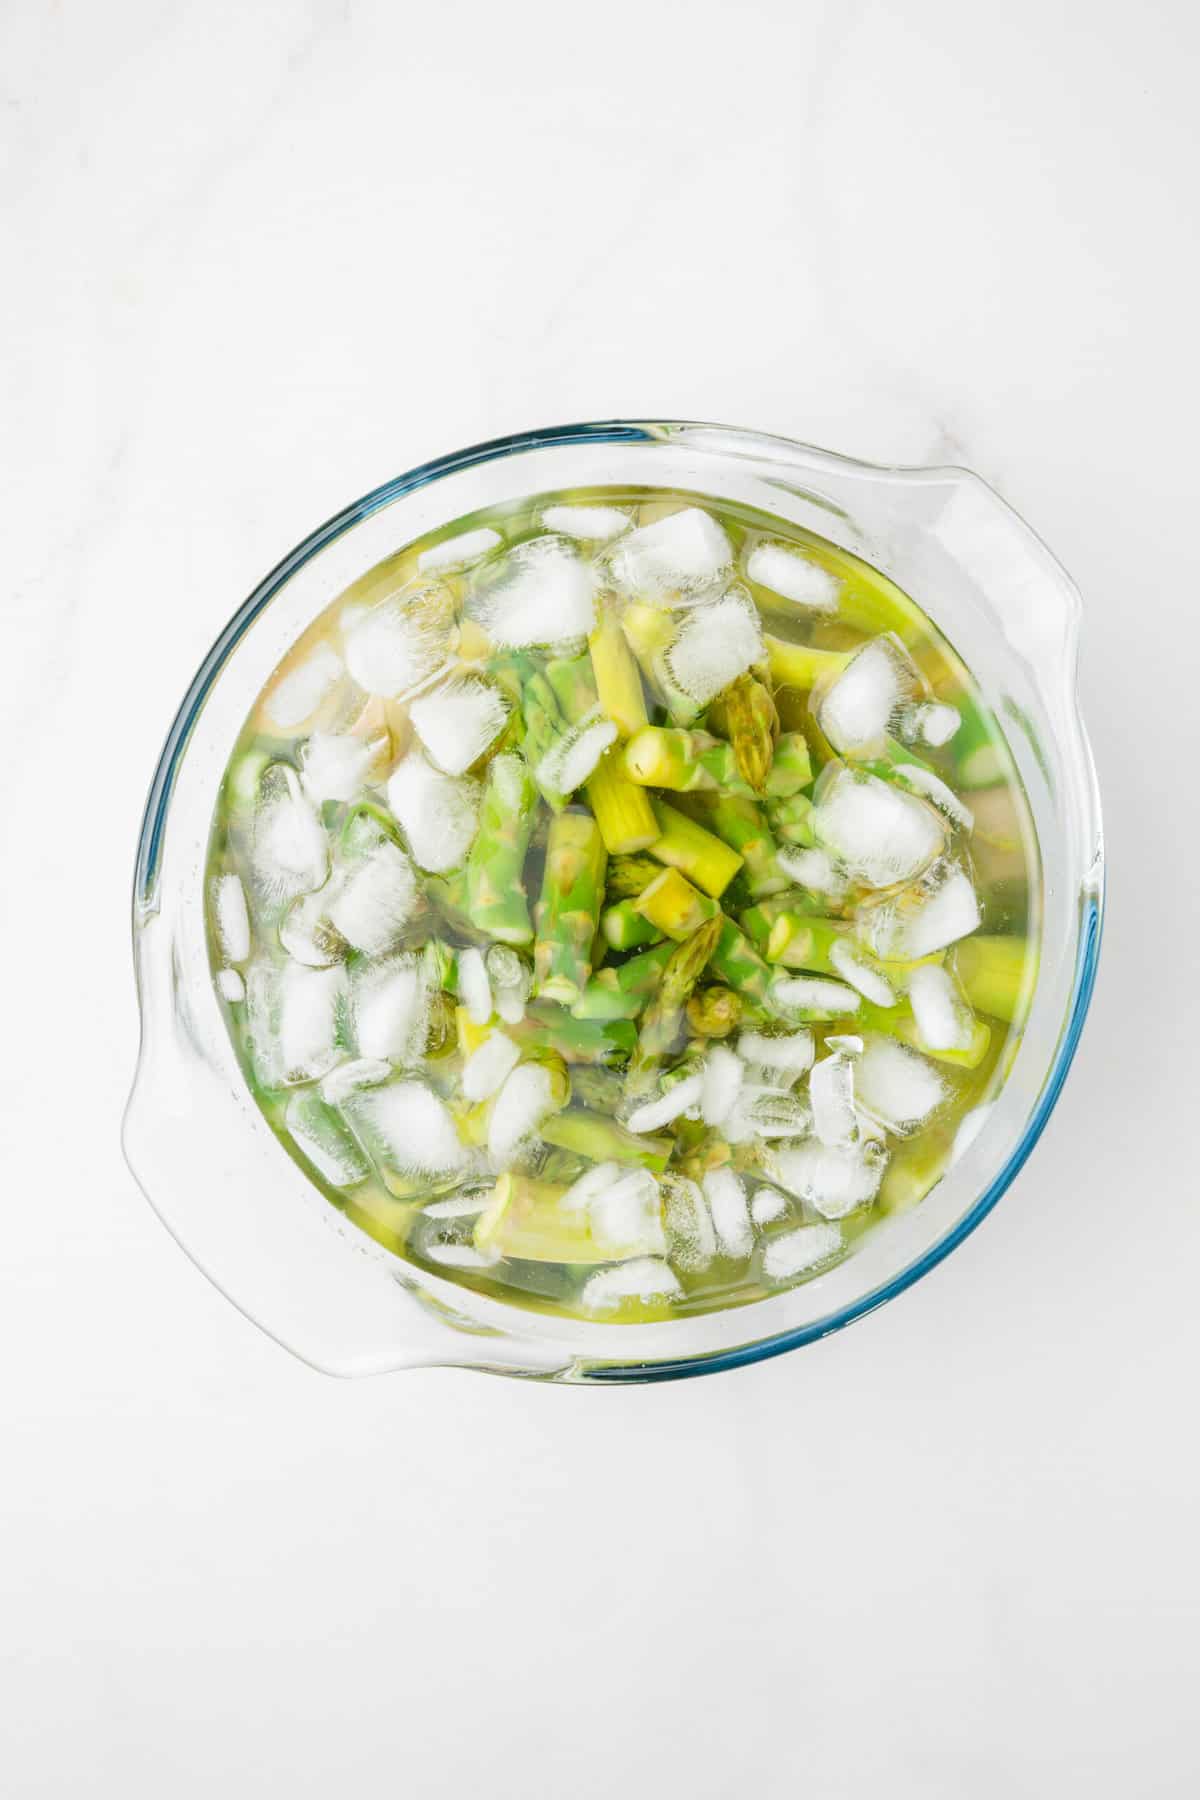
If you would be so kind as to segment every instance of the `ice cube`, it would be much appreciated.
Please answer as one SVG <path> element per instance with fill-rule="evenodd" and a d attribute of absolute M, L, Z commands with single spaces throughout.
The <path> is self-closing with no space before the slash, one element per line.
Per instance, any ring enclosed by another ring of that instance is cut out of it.
<path fill-rule="evenodd" d="M 369 956 L 382 955 L 395 947 L 418 907 L 419 889 L 416 875 L 408 856 L 395 844 L 386 840 L 347 865 L 326 910 L 329 922 L 349 945 Z"/>
<path fill-rule="evenodd" d="M 742 1061 L 757 1071 L 761 1070 L 772 1071 L 789 1086 L 811 1067 L 814 1055 L 814 1040 L 811 1031 L 801 1030 L 785 1034 L 769 1035 L 753 1031 L 742 1031 L 737 1042 L 737 1052 Z"/>
<path fill-rule="evenodd" d="M 949 1085 L 937 1069 L 919 1053 L 891 1038 L 873 1034 L 865 1039 L 863 1052 L 857 1063 L 856 1087 L 860 1103 L 888 1129 L 902 1136 L 922 1124 L 949 1095 Z"/>
<path fill-rule="evenodd" d="M 842 582 L 789 545 L 776 542 L 761 542 L 750 552 L 745 564 L 746 576 L 755 584 L 766 588 L 812 613 L 831 614 L 837 611 Z"/>
<path fill-rule="evenodd" d="M 509 1075 L 492 1102 L 488 1131 L 488 1153 L 497 1167 L 507 1166 L 524 1142 L 553 1109 L 553 1091 L 550 1071 L 541 1064 L 528 1063 L 517 1066 Z"/>
<path fill-rule="evenodd" d="M 733 567 L 733 548 L 721 525 L 703 510 L 691 506 L 633 530 L 620 540 L 606 560 L 610 578 L 617 590 L 629 599 L 652 604 L 684 604 L 718 595 L 727 584 Z"/>
<path fill-rule="evenodd" d="M 453 778 L 434 769 L 419 751 L 413 750 L 401 761 L 388 780 L 387 803 L 404 831 L 414 859 L 421 869 L 434 874 L 447 873 L 462 865 L 476 832 L 481 792 L 479 782 L 470 778 Z"/>
<path fill-rule="evenodd" d="M 595 579 L 591 568 L 568 539 L 558 536 L 545 536 L 522 543 L 477 573 L 468 602 L 468 611 L 495 644 L 515 648 L 557 644 L 588 635 L 595 623 Z"/>
<path fill-rule="evenodd" d="M 243 976 L 235 969 L 225 968 L 218 972 L 216 980 L 218 991 L 229 1004 L 237 1004 L 245 999 L 246 990 Z"/>
<path fill-rule="evenodd" d="M 343 659 L 329 643 L 320 643 L 299 663 L 293 666 L 271 689 L 264 702 L 264 711 L 272 724 L 284 732 L 294 731 L 317 712 L 343 674 Z"/>
<path fill-rule="evenodd" d="M 319 819 L 304 794 L 295 770 L 285 763 L 273 763 L 264 771 L 259 786 L 252 830 L 251 861 L 256 881 L 271 902 L 283 902 L 321 887 L 327 878 L 329 867 L 328 843 Z"/>
<path fill-rule="evenodd" d="M 743 1142 L 755 1137 L 768 1141 L 794 1137 L 807 1133 L 812 1127 L 812 1110 L 806 1099 L 785 1090 L 745 1083 L 733 1112 L 725 1121 L 723 1132 L 728 1142 Z"/>
<path fill-rule="evenodd" d="M 750 1204 L 750 1213 L 753 1224 L 761 1228 L 777 1222 L 788 1214 L 790 1203 L 784 1195 L 777 1189 L 767 1185 L 760 1185 L 756 1189 Z"/>
<path fill-rule="evenodd" d="M 985 1126 L 994 1108 L 994 1103 L 988 1103 L 968 1111 L 961 1119 L 953 1141 L 950 1162 L 955 1163 L 962 1157 L 975 1141 Z"/>
<path fill-rule="evenodd" d="M 417 559 L 417 568 L 421 575 L 434 575 L 462 569 L 479 560 L 501 545 L 503 540 L 499 532 L 487 527 L 481 527 L 449 538 L 421 552 Z"/>
<path fill-rule="evenodd" d="M 840 1252 L 842 1245 L 841 1233 L 835 1225 L 823 1223 L 803 1226 L 773 1238 L 766 1245 L 763 1255 L 763 1274 L 771 1281 L 785 1281 L 816 1268 L 829 1261 Z"/>
<path fill-rule="evenodd" d="M 532 972 L 515 950 L 503 945 L 494 945 L 488 951 L 486 957 L 486 970 L 497 1014 L 505 1024 L 519 1024 L 525 1016 L 525 1006 L 532 984 Z"/>
<path fill-rule="evenodd" d="M 579 1179 L 563 1198 L 562 1206 L 569 1211 L 586 1209 L 594 1241 L 605 1254 L 630 1256 L 662 1253 L 665 1249 L 658 1184 L 651 1173 L 643 1169 L 623 1169 L 614 1163 L 599 1165 Z"/>
<path fill-rule="evenodd" d="M 544 792 L 567 797 L 591 776 L 604 752 L 617 740 L 617 726 L 595 707 L 584 719 L 564 732 L 540 760 L 534 773 L 538 784 Z"/>
<path fill-rule="evenodd" d="M 211 903 L 219 948 L 226 962 L 234 964 L 246 961 L 250 955 L 251 937 L 248 910 L 242 882 L 237 874 L 228 873 L 218 876 L 212 886 Z"/>
<path fill-rule="evenodd" d="M 837 939 L 829 952 L 830 963 L 838 975 L 872 1004 L 885 1008 L 897 1005 L 897 994 L 882 972 L 864 954 L 845 939 Z"/>
<path fill-rule="evenodd" d="M 493 1001 L 490 983 L 482 951 L 473 946 L 468 946 L 459 952 L 457 968 L 458 993 L 472 1023 L 478 1026 L 486 1025 L 493 1013 Z"/>
<path fill-rule="evenodd" d="M 318 970 L 291 963 L 277 973 L 277 999 L 278 1013 L 277 1064 L 279 1084 L 287 1086 L 318 1080 L 343 1058 L 348 989 L 345 970 L 341 967 Z"/>
<path fill-rule="evenodd" d="M 327 801 L 350 802 L 357 796 L 379 751 L 381 738 L 313 730 L 300 751 L 301 780 L 306 793 L 315 806 Z"/>
<path fill-rule="evenodd" d="M 642 1104 L 633 1110 L 625 1121 L 627 1129 L 635 1134 L 653 1132 L 701 1103 L 705 1080 L 701 1072 L 685 1077 L 675 1083 L 660 1097 Z"/>
<path fill-rule="evenodd" d="M 467 1218 L 477 1218 L 487 1207 L 492 1190 L 485 1187 L 467 1193 L 457 1194 L 445 1199 L 432 1202 L 422 1207 L 422 1217 L 429 1220 L 442 1221 L 459 1220 Z"/>
<path fill-rule="evenodd" d="M 428 977 L 423 958 L 414 954 L 400 954 L 382 961 L 356 968 L 351 987 L 353 1034 L 360 1057 L 412 1066 L 420 1060 L 424 1052 L 428 1023 Z"/>
<path fill-rule="evenodd" d="M 727 1047 L 715 1044 L 709 1049 L 703 1072 L 700 1103 L 701 1117 L 706 1124 L 719 1127 L 728 1116 L 735 1103 L 743 1079 L 744 1065 L 737 1055 Z"/>
<path fill-rule="evenodd" d="M 874 639 L 857 652 L 820 698 L 817 710 L 819 726 L 833 748 L 843 755 L 862 758 L 879 755 L 884 748 L 889 726 L 902 706 L 921 691 L 922 679 L 901 641 L 891 633 Z"/>
<path fill-rule="evenodd" d="M 717 1253 L 717 1241 L 712 1219 L 703 1192 L 695 1181 L 680 1175 L 673 1174 L 662 1177 L 663 1216 L 670 1259 L 676 1267 L 694 1273 L 706 1269 Z"/>
<path fill-rule="evenodd" d="M 817 976 L 800 975 L 774 979 L 769 990 L 771 1004 L 783 1012 L 794 1013 L 817 1019 L 838 1017 L 853 1013 L 860 1007 L 862 996 L 854 989 L 840 982 Z"/>
<path fill-rule="evenodd" d="M 402 1178 L 439 1177 L 460 1173 L 470 1165 L 470 1154 L 458 1136 L 453 1117 L 440 1097 L 421 1080 L 401 1079 L 357 1092 L 346 1100 L 344 1108 L 375 1161 Z"/>
<path fill-rule="evenodd" d="M 349 945 L 329 921 L 328 908 L 338 890 L 342 878 L 339 871 L 315 893 L 299 897 L 288 910 L 279 926 L 279 938 L 283 947 L 293 959 L 310 967 L 325 968 L 346 959 Z"/>
<path fill-rule="evenodd" d="M 369 1163 L 338 1113 L 313 1092 L 294 1094 L 289 1102 L 285 1117 L 287 1130 L 308 1161 L 327 1182 L 340 1189 L 351 1188 L 367 1178 L 370 1172 Z"/>
<path fill-rule="evenodd" d="M 961 725 L 961 717 L 957 708 L 946 703 L 924 702 L 906 710 L 899 733 L 907 742 L 922 743 L 934 748 L 941 748 L 951 741 Z"/>
<path fill-rule="evenodd" d="M 432 763 L 446 775 L 460 776 L 481 758 L 505 726 L 512 704 L 497 685 L 474 674 L 449 680 L 413 701 L 410 707 L 410 720 Z"/>
<path fill-rule="evenodd" d="M 847 878 L 826 850 L 818 848 L 798 848 L 788 847 L 780 850 L 777 856 L 777 866 L 787 878 L 837 904 L 844 899 L 848 890 Z"/>
<path fill-rule="evenodd" d="M 945 968 L 937 965 L 924 965 L 914 970 L 909 981 L 908 996 L 922 1046 L 932 1051 L 962 1051 L 970 1048 L 974 1036 L 975 1020 L 970 1007 L 954 979 Z"/>
<path fill-rule="evenodd" d="M 928 801 L 950 820 L 952 824 L 969 833 L 973 828 L 974 820 L 970 810 L 944 781 L 933 772 L 917 764 L 898 764 L 893 767 L 891 775 L 905 787 Z"/>
<path fill-rule="evenodd" d="M 864 1041 L 862 1037 L 856 1034 L 842 1034 L 828 1034 L 825 1039 L 825 1048 L 830 1051 L 843 1053 L 848 1056 L 856 1057 L 862 1053 L 864 1046 Z"/>
<path fill-rule="evenodd" d="M 748 596 L 740 590 L 729 593 L 711 605 L 685 615 L 674 641 L 665 654 L 665 665 L 672 683 L 698 708 L 703 707 L 734 680 L 763 659 L 765 653 L 759 616 Z"/>
<path fill-rule="evenodd" d="M 945 850 L 946 829 L 938 814 L 922 800 L 873 775 L 831 764 L 818 785 L 812 817 L 813 829 L 820 843 L 834 854 L 850 874 L 869 887 L 882 888 L 910 881 L 921 873 Z"/>
<path fill-rule="evenodd" d="M 815 1063 L 809 1078 L 809 1093 L 816 1135 L 823 1145 L 836 1148 L 854 1144 L 859 1136 L 854 1100 L 854 1063 L 850 1056 L 836 1052 Z"/>
<path fill-rule="evenodd" d="M 599 543 L 609 541 L 629 528 L 631 521 L 629 515 L 618 508 L 599 505 L 559 505 L 545 508 L 541 516 L 541 521 L 546 530 L 584 543 Z"/>
<path fill-rule="evenodd" d="M 683 1293 L 678 1280 L 668 1265 L 658 1257 L 638 1257 L 611 1267 L 599 1270 L 585 1281 L 580 1298 L 584 1308 L 595 1313 L 613 1310 L 626 1300 L 649 1302 L 675 1299 Z"/>
<path fill-rule="evenodd" d="M 918 961 L 975 932 L 982 917 L 972 881 L 958 862 L 944 859 L 933 865 L 917 883 L 885 901 L 862 906 L 856 918 L 856 931 L 861 941 L 883 961 Z"/>
<path fill-rule="evenodd" d="M 490 1098 L 503 1084 L 520 1059 L 519 1047 L 504 1033 L 498 1030 L 490 1033 L 484 1041 L 466 1060 L 462 1069 L 461 1086 L 464 1097 L 473 1102 L 479 1102 Z"/>
<path fill-rule="evenodd" d="M 830 1146 L 814 1141 L 775 1148 L 769 1170 L 779 1184 L 827 1219 L 839 1219 L 872 1202 L 876 1197 L 888 1159 L 886 1151 L 876 1142 L 868 1140 L 845 1146 Z"/>
<path fill-rule="evenodd" d="M 753 1247 L 754 1237 L 744 1184 L 732 1168 L 722 1167 L 708 1172 L 704 1177 L 703 1190 L 707 1201 L 720 1255 L 728 1258 L 743 1259 L 749 1256 Z"/>
<path fill-rule="evenodd" d="M 388 1079 L 392 1073 L 391 1063 L 379 1058 L 359 1057 L 338 1065 L 325 1076 L 320 1084 L 321 1097 L 331 1105 L 339 1105 L 349 1096 L 362 1088 L 375 1086 Z"/>
<path fill-rule="evenodd" d="M 345 628 L 346 661 L 354 681 L 369 694 L 398 699 L 406 697 L 448 662 L 453 642 L 454 610 L 448 590 L 436 585 L 416 585 L 394 593 L 351 620 Z"/>

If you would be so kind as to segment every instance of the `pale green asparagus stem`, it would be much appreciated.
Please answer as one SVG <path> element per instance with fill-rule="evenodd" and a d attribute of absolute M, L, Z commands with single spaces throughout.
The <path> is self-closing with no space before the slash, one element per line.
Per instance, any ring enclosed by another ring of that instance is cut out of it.
<path fill-rule="evenodd" d="M 603 967 L 595 973 L 572 1009 L 575 1018 L 585 1021 L 633 1020 L 639 1016 L 657 985 L 672 951 L 671 943 L 662 943 L 618 966 Z"/>
<path fill-rule="evenodd" d="M 676 946 L 665 964 L 660 982 L 644 1013 L 634 1054 L 631 1059 L 627 1087 L 631 1097 L 645 1090 L 652 1083 L 661 1058 L 674 1047 L 685 1027 L 686 1005 L 722 934 L 723 916 L 719 915 L 700 926 L 693 934 Z"/>
<path fill-rule="evenodd" d="M 637 910 L 633 899 L 623 899 L 606 908 L 601 916 L 601 933 L 611 949 L 626 950 L 643 947 L 660 941 L 664 933 Z"/>
<path fill-rule="evenodd" d="M 696 885 L 716 899 L 720 896 L 741 867 L 743 858 L 720 839 L 665 802 L 654 801 L 654 808 L 661 835 L 649 848 L 651 854 L 662 863 L 677 868 Z"/>
<path fill-rule="evenodd" d="M 467 861 L 467 911 L 474 924 L 493 938 L 507 944 L 526 944 L 534 937 L 524 882 L 524 866 L 535 815 L 537 788 L 522 758 L 511 752 L 496 756 L 492 761 L 480 813 L 479 829 Z"/>
<path fill-rule="evenodd" d="M 606 857 L 603 841 L 594 819 L 587 813 L 573 811 L 557 815 L 551 826 L 537 917 L 535 952 L 535 989 L 540 996 L 569 1006 L 578 999 L 591 973 L 591 957 L 603 898 Z"/>
<path fill-rule="evenodd" d="M 639 1136 L 629 1132 L 614 1119 L 586 1109 L 571 1107 L 545 1121 L 541 1129 L 543 1140 L 555 1146 L 572 1151 L 595 1163 L 612 1161 L 646 1168 L 659 1174 L 665 1167 L 672 1148 L 671 1139 Z"/>
<path fill-rule="evenodd" d="M 778 714 L 769 690 L 763 682 L 748 673 L 741 676 L 720 694 L 709 708 L 708 722 L 712 730 L 728 740 L 733 750 L 737 767 L 743 780 L 754 793 L 761 793 L 768 778 L 779 728 Z"/>

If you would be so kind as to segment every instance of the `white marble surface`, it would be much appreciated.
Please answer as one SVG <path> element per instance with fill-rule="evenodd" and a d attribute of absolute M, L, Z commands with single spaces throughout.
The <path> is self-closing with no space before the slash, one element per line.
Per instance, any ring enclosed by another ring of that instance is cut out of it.
<path fill-rule="evenodd" d="M 538 1795 L 841 1796 L 1184 1795 L 1200 1777 L 1195 1731 L 1197 1262 L 1196 955 L 1197 421 L 1196 14 L 1189 5 L 868 3 L 521 5 L 14 0 L 2 11 L 5 559 L 3 1190 L 0 1415 L 0 1768 L 12 1795 Z M 845 1335 L 735 1377 L 627 1392 L 558 1391 L 437 1372 L 337 1385 L 293 1362 L 231 1310 L 180 1255 L 134 1189 L 116 1139 L 137 1036 L 126 922 L 133 842 L 159 742 L 199 657 L 248 587 L 316 521 L 391 473 L 454 445 L 544 422 L 628 413 L 751 423 L 882 460 L 966 460 L 995 481 L 1067 562 L 1087 599 L 1082 686 L 1107 805 L 1112 909 L 1098 996 L 1076 1069 L 1036 1157 L 987 1225 L 921 1287 Z"/>

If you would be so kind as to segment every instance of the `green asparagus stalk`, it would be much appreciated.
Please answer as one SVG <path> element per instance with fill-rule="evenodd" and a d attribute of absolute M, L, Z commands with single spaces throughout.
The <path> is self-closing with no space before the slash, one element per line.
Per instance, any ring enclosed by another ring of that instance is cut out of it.
<path fill-rule="evenodd" d="M 774 757 L 765 784 L 766 795 L 771 799 L 787 799 L 812 783 L 813 773 L 808 744 L 801 732 L 787 732 L 780 737 L 775 747 Z"/>
<path fill-rule="evenodd" d="M 687 1003 L 722 934 L 723 914 L 704 923 L 673 949 L 664 966 L 659 984 L 643 1014 L 636 1047 L 630 1063 L 627 1090 L 632 1095 L 645 1091 L 652 1082 L 662 1057 L 675 1046 L 685 1027 Z"/>
<path fill-rule="evenodd" d="M 522 716 L 524 727 L 522 750 L 527 763 L 547 802 L 557 813 L 565 806 L 565 796 L 538 778 L 538 771 L 547 755 L 560 741 L 565 727 L 553 689 L 543 672 L 535 671 L 528 676 L 522 689 Z"/>
<path fill-rule="evenodd" d="M 771 675 L 777 686 L 809 690 L 820 680 L 840 673 L 849 663 L 853 652 L 825 650 L 788 642 L 767 634 L 765 639 Z"/>
<path fill-rule="evenodd" d="M 547 662 L 545 675 L 564 719 L 570 724 L 580 723 L 597 705 L 597 694 L 590 657 L 586 654 L 573 658 L 558 658 Z"/>
<path fill-rule="evenodd" d="M 743 1003 L 740 996 L 729 987 L 714 984 L 698 989 L 687 1002 L 687 1021 L 690 1031 L 698 1037 L 721 1038 L 728 1036 L 739 1025 L 743 1012 Z"/>
<path fill-rule="evenodd" d="M 523 876 L 524 865 L 534 821 L 537 798 L 535 784 L 522 758 L 510 752 L 497 755 L 491 762 L 481 808 L 478 831 L 467 861 L 467 911 L 473 923 L 492 938 L 509 945 L 530 943 L 533 933 Z"/>
<path fill-rule="evenodd" d="M 772 923 L 766 946 L 766 958 L 770 963 L 837 976 L 837 972 L 830 960 L 830 953 L 835 943 L 851 937 L 853 928 L 849 923 L 789 910 L 779 912 Z"/>
<path fill-rule="evenodd" d="M 959 942 L 954 949 L 955 972 L 968 1000 L 975 1010 L 1009 1023 L 1018 1023 L 1025 1016 L 1037 974 L 1037 957 L 1024 937 L 975 935 Z"/>
<path fill-rule="evenodd" d="M 685 804 L 689 815 L 738 853 L 744 859 L 739 879 L 752 899 L 782 891 L 788 886 L 788 879 L 777 867 L 778 847 L 767 824 L 762 807 L 752 799 L 730 794 L 694 794 L 686 797 Z"/>
<path fill-rule="evenodd" d="M 712 730 L 730 742 L 741 778 L 753 793 L 761 793 L 767 781 L 779 728 L 778 714 L 769 690 L 763 682 L 748 673 L 741 676 L 713 700 L 708 712 L 708 722 Z"/>
<path fill-rule="evenodd" d="M 603 898 L 606 852 L 595 820 L 587 813 L 573 811 L 559 814 L 552 823 L 546 855 L 541 896 L 537 911 L 537 932 L 535 946 L 535 991 L 541 996 L 569 1006 L 578 999 L 591 973 L 591 957 Z"/>
<path fill-rule="evenodd" d="M 649 796 L 623 772 L 618 746 L 613 746 L 601 759 L 594 772 L 585 785 L 586 794 L 609 855 L 629 855 L 644 849 L 658 838 L 659 828 Z"/>
<path fill-rule="evenodd" d="M 807 794 L 797 793 L 788 797 L 769 801 L 766 808 L 767 819 L 772 833 L 780 843 L 810 848 L 816 841 L 811 822 L 814 801 Z"/>
<path fill-rule="evenodd" d="M 582 1021 L 636 1020 L 659 982 L 664 968 L 672 953 L 672 945 L 664 942 L 620 965 L 600 968 L 593 976 L 571 1010 L 575 1018 Z"/>
<path fill-rule="evenodd" d="M 751 791 L 741 777 L 732 745 L 711 736 L 705 731 L 647 726 L 629 741 L 624 751 L 624 769 L 629 778 L 643 787 L 653 787 L 677 792 L 708 791 L 725 791 L 749 795 Z"/>
<path fill-rule="evenodd" d="M 662 1173 L 673 1148 L 671 1139 L 639 1136 L 628 1131 L 613 1118 L 581 1108 L 571 1107 L 544 1122 L 540 1132 L 544 1141 L 582 1156 L 595 1163 L 610 1161 L 644 1167 L 656 1173 Z"/>
<path fill-rule="evenodd" d="M 631 1053 L 636 1041 L 636 1030 L 626 1017 L 614 1016 L 577 1018 L 554 1003 L 533 1003 L 521 1023 L 511 1028 L 512 1034 L 523 1046 L 555 1050 L 567 1064 L 602 1065 L 624 1061 Z"/>
<path fill-rule="evenodd" d="M 769 992 L 773 977 L 772 971 L 748 938 L 731 919 L 724 917 L 711 959 L 712 970 L 722 983 L 735 990 L 743 999 L 770 1008 Z"/>
<path fill-rule="evenodd" d="M 601 933 L 609 947 L 618 950 L 630 950 L 661 941 L 662 931 L 638 911 L 633 900 L 624 899 L 607 907 L 601 915 Z"/>
<path fill-rule="evenodd" d="M 607 872 L 607 893 L 610 899 L 617 900 L 634 897 L 661 873 L 662 865 L 649 856 L 637 855 L 615 855 L 611 854 Z M 655 824 L 655 836 L 659 835 L 656 819 Z"/>
<path fill-rule="evenodd" d="M 717 902 L 694 887 L 677 869 L 668 867 L 635 899 L 625 903 L 660 934 L 679 942 L 690 935 L 702 924 L 716 916 L 720 910 Z"/>
<path fill-rule="evenodd" d="M 622 739 L 631 737 L 649 722 L 641 676 L 619 621 L 612 612 L 606 612 L 589 638 L 593 677 L 602 710 L 615 723 Z"/>
<path fill-rule="evenodd" d="M 565 1210 L 561 1203 L 567 1190 L 558 1184 L 509 1173 L 499 1177 L 490 1202 L 475 1224 L 474 1240 L 476 1248 L 525 1261 L 586 1264 L 610 1260 L 611 1255 L 595 1243 L 587 1210 Z"/>
<path fill-rule="evenodd" d="M 743 857 L 711 833 L 666 803 L 655 800 L 653 804 L 661 835 L 649 848 L 651 854 L 661 863 L 677 868 L 699 887 L 715 898 L 719 897 L 742 865 Z"/>
<path fill-rule="evenodd" d="M 790 913 L 806 917 L 819 915 L 822 901 L 801 888 L 790 888 L 781 893 L 768 896 L 738 913 L 738 922 L 745 933 L 758 950 L 765 953 L 773 926 L 780 916 Z"/>

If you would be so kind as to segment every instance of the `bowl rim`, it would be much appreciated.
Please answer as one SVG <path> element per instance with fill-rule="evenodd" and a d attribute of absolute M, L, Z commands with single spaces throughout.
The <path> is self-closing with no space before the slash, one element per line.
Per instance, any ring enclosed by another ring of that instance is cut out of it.
<path fill-rule="evenodd" d="M 1061 576 L 1071 629 L 1072 714 L 1094 827 L 1096 852 L 1081 902 L 1077 952 L 1069 1004 L 1057 1051 L 1027 1126 L 1000 1170 L 959 1220 L 913 1262 L 873 1290 L 834 1309 L 825 1317 L 728 1349 L 657 1361 L 591 1360 L 575 1371 L 575 1379 L 614 1384 L 671 1380 L 728 1370 L 769 1359 L 837 1332 L 900 1295 L 935 1268 L 980 1225 L 1015 1180 L 1044 1131 L 1074 1059 L 1094 991 L 1103 932 L 1105 877 L 1100 801 L 1095 772 L 1075 689 L 1073 660 L 1080 615 L 1079 593 L 1041 537 L 981 475 L 960 464 L 880 464 L 773 433 L 705 421 L 644 418 L 596 420 L 540 428 L 490 439 L 423 462 L 373 488 L 323 521 L 273 567 L 229 618 L 201 662 L 169 728 L 150 785 L 140 827 L 133 885 L 134 950 L 140 921 L 154 906 L 166 821 L 178 769 L 199 712 L 231 651 L 272 599 L 303 566 L 345 533 L 402 497 L 458 471 L 523 452 L 565 447 L 575 443 L 662 443 L 678 433 L 709 433 L 729 441 L 696 446 L 728 452 L 737 440 L 762 452 L 774 446 L 871 475 L 890 475 L 917 481 L 956 479 L 977 484 L 1027 536 Z"/>

